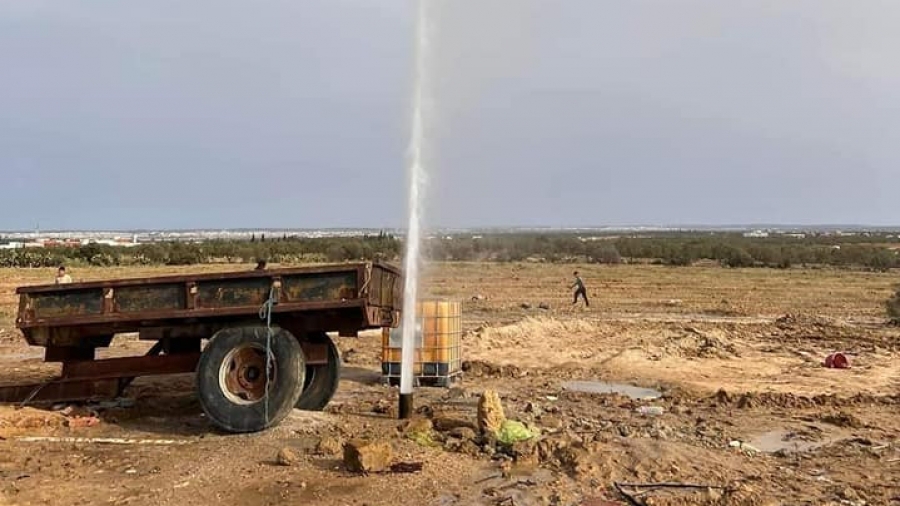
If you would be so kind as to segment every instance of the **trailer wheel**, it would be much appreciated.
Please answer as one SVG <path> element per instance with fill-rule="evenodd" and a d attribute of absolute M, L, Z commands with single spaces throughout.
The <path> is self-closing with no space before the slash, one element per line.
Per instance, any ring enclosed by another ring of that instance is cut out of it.
<path fill-rule="evenodd" d="M 304 355 L 296 338 L 289 331 L 273 327 L 268 360 L 266 350 L 268 330 L 264 327 L 237 327 L 222 329 L 214 335 L 201 355 L 197 370 L 197 385 L 200 403 L 205 413 L 214 424 L 230 432 L 255 432 L 277 425 L 291 412 L 301 394 L 306 371 Z"/>
<path fill-rule="evenodd" d="M 328 346 L 328 363 L 323 365 L 306 366 L 306 378 L 303 392 L 296 406 L 299 409 L 310 411 L 322 411 L 333 397 L 338 387 L 341 373 L 341 359 L 337 347 L 327 334 L 322 333 L 311 336 L 315 342 L 326 342 Z"/>

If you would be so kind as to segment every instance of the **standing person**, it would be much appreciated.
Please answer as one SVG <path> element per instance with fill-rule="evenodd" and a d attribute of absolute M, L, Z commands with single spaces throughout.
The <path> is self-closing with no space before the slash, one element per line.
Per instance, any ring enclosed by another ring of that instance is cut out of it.
<path fill-rule="evenodd" d="M 574 295 L 573 306 L 578 303 L 578 298 L 580 295 L 583 299 L 586 307 L 590 307 L 589 301 L 587 297 L 586 290 L 583 280 L 580 276 L 578 270 L 573 273 L 575 279 L 573 284 L 569 289 L 575 289 Z"/>
<path fill-rule="evenodd" d="M 261 270 L 265 270 L 267 266 L 267 261 L 264 259 L 260 259 L 257 261 L 257 265 L 255 269 L 256 270 L 260 271 Z"/>
<path fill-rule="evenodd" d="M 65 266 L 60 266 L 57 275 L 55 279 L 55 284 L 67 284 L 72 283 L 72 278 L 67 274 Z"/>

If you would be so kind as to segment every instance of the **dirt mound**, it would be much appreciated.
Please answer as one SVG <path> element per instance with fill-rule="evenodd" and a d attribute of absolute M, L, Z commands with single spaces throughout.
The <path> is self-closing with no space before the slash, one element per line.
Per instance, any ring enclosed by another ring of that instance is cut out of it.
<path fill-rule="evenodd" d="M 731 394 L 722 389 L 708 399 L 713 405 L 736 407 L 742 409 L 767 408 L 783 408 L 806 409 L 821 407 L 839 408 L 856 406 L 877 405 L 886 405 L 890 406 L 900 404 L 900 395 L 877 396 L 865 394 L 859 394 L 849 397 L 844 397 L 832 394 L 819 395 L 810 397 L 789 393 L 767 392 L 759 393 L 751 392 L 739 394 Z"/>
<path fill-rule="evenodd" d="M 733 358 L 741 356 L 735 346 L 729 342 L 725 333 L 719 330 L 715 330 L 708 332 L 701 331 L 693 327 L 684 327 L 678 335 L 667 338 L 663 346 L 665 354 L 690 358 Z"/>
<path fill-rule="evenodd" d="M 523 345 L 537 341 L 544 341 L 554 338 L 564 338 L 579 334 L 594 334 L 600 330 L 598 326 L 589 321 L 577 319 L 569 320 L 564 320 L 548 317 L 527 317 L 519 322 L 507 325 L 491 327 L 487 326 L 479 328 L 468 336 L 484 342 L 498 342 L 506 344 L 514 344 Z"/>
<path fill-rule="evenodd" d="M 519 368 L 513 365 L 500 365 L 478 360 L 464 361 L 461 366 L 462 370 L 468 377 L 477 378 L 483 377 L 496 378 L 520 378 L 525 376 L 526 372 Z"/>
<path fill-rule="evenodd" d="M 28 429 L 58 429 L 67 426 L 69 421 L 66 416 L 58 412 L 53 412 L 26 407 L 21 409 L 16 409 L 12 407 L 0 407 L 0 434 L 17 432 Z"/>

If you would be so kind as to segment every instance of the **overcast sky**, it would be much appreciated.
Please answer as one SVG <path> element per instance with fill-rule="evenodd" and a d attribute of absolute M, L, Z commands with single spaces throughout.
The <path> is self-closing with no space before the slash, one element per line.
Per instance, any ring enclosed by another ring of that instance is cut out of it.
<path fill-rule="evenodd" d="M 900 225 L 900 1 L 663 0 L 429 0 L 427 97 L 428 223 L 449 226 L 793 223 Z M 413 0 L 195 1 L 0 1 L 0 229 L 69 228 L 397 227 L 406 224 L 406 153 L 410 115 L 415 13 Z"/>

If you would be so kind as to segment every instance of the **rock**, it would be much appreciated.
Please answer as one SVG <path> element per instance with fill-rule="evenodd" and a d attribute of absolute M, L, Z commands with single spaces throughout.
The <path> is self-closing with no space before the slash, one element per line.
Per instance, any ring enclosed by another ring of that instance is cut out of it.
<path fill-rule="evenodd" d="M 340 438 L 329 436 L 321 438 L 316 447 L 315 454 L 322 456 L 336 456 L 341 455 L 343 448 L 343 442 Z"/>
<path fill-rule="evenodd" d="M 482 301 L 486 300 L 486 297 L 482 294 L 474 294 L 471 299 L 473 302 Z"/>
<path fill-rule="evenodd" d="M 526 465 L 537 465 L 539 462 L 539 456 L 538 447 L 535 439 L 531 439 L 519 442 L 518 442 L 511 446 L 508 451 L 509 454 L 517 464 Z"/>
<path fill-rule="evenodd" d="M 506 418 L 502 404 L 496 391 L 492 390 L 486 390 L 481 396 L 478 403 L 477 412 L 478 417 L 477 422 L 478 429 L 482 434 L 486 433 L 497 434 Z"/>
<path fill-rule="evenodd" d="M 474 423 L 466 420 L 462 420 L 446 417 L 435 417 L 432 421 L 435 429 L 442 432 L 448 432 L 460 428 L 468 428 L 473 430 L 477 428 Z"/>
<path fill-rule="evenodd" d="M 402 428 L 402 432 L 405 434 L 426 432 L 430 432 L 433 428 L 432 421 L 426 418 L 413 418 L 405 423 Z"/>
<path fill-rule="evenodd" d="M 859 496 L 857 492 L 853 488 L 849 487 L 845 487 L 845 488 L 839 491 L 838 494 L 839 497 L 847 501 L 855 501 L 859 500 Z"/>
<path fill-rule="evenodd" d="M 540 304 L 539 302 L 538 308 L 542 310 L 550 310 L 551 308 L 550 304 L 545 302 L 541 302 Z"/>
<path fill-rule="evenodd" d="M 476 431 L 469 427 L 457 427 L 449 431 L 449 436 L 460 439 L 464 441 L 471 441 L 475 440 L 477 436 Z"/>
<path fill-rule="evenodd" d="M 533 306 L 529 303 L 524 303 L 520 304 L 520 307 L 525 310 L 529 310 L 532 309 Z"/>
<path fill-rule="evenodd" d="M 66 426 L 70 428 L 79 428 L 92 427 L 100 424 L 100 419 L 95 416 L 74 416 L 68 418 L 66 422 Z"/>
<path fill-rule="evenodd" d="M 396 415 L 396 406 L 394 402 L 389 401 L 385 399 L 379 399 L 372 408 L 372 412 L 379 414 L 384 414 L 392 417 Z"/>
<path fill-rule="evenodd" d="M 822 416 L 821 420 L 826 423 L 840 427 L 853 428 L 862 428 L 864 425 L 857 417 L 850 413 L 842 411 L 842 412 L 835 414 L 827 414 Z"/>
<path fill-rule="evenodd" d="M 296 465 L 300 461 L 300 457 L 298 453 L 294 450 L 290 448 L 286 447 L 278 452 L 276 460 L 279 465 L 288 467 Z"/>
<path fill-rule="evenodd" d="M 539 421 L 540 425 L 549 429 L 559 429 L 565 426 L 565 422 L 560 417 L 551 415 L 545 415 L 547 414 L 539 416 Z"/>
<path fill-rule="evenodd" d="M 487 453 L 473 441 L 463 441 L 461 445 L 460 453 L 473 457 L 481 455 L 483 453 Z"/>
<path fill-rule="evenodd" d="M 347 469 L 352 472 L 363 473 L 368 473 L 384 471 L 390 467 L 393 457 L 393 450 L 389 442 L 381 441 L 351 440 L 345 444 L 343 450 L 343 462 Z"/>

